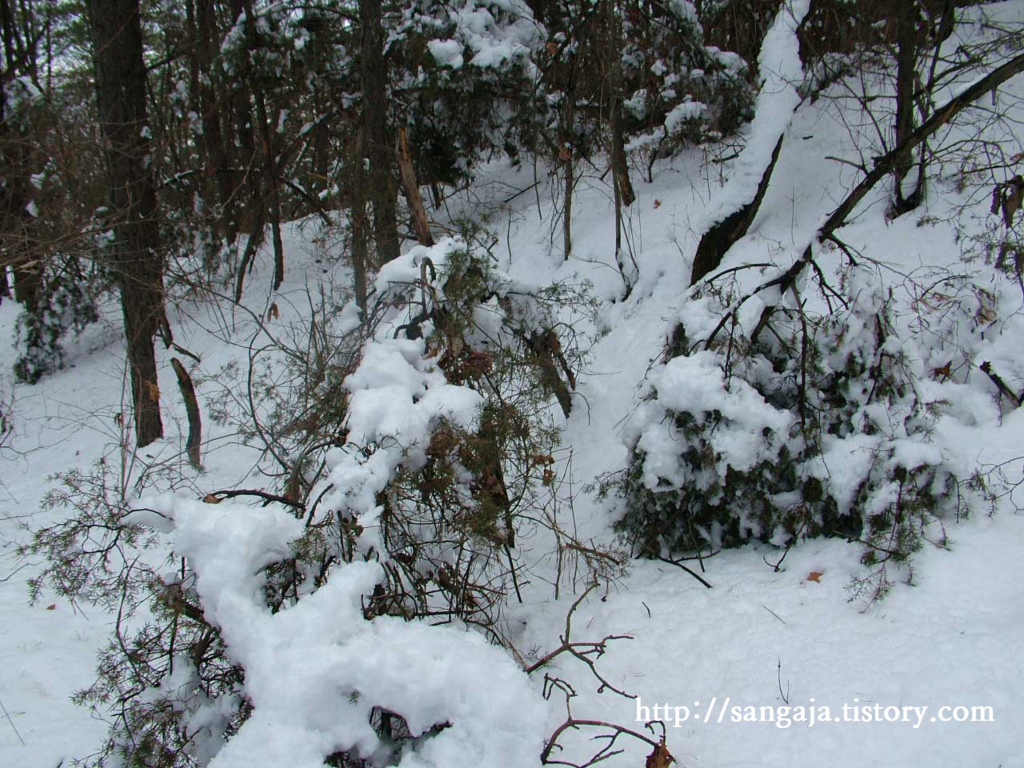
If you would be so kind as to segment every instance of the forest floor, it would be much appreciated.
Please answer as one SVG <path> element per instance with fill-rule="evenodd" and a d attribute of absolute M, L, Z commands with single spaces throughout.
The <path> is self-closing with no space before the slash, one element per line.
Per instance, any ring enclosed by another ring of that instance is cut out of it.
<path fill-rule="evenodd" d="M 925 545 L 914 560 L 912 581 L 899 580 L 887 598 L 868 604 L 849 588 L 864 571 L 861 545 L 840 540 L 805 540 L 785 550 L 756 543 L 691 564 L 713 588 L 667 562 L 632 561 L 627 574 L 589 597 L 574 613 L 574 631 L 582 641 L 624 634 L 598 662 L 602 677 L 636 699 L 603 692 L 584 666 L 566 660 L 553 668 L 576 688 L 573 715 L 643 730 L 644 719 L 666 720 L 668 747 L 681 765 L 710 768 L 820 766 L 1024 766 L 1024 587 L 1014 574 L 1024 552 L 1024 491 L 1019 488 L 990 505 L 977 503 L 968 519 L 946 521 L 947 547 Z M 572 256 L 562 254 L 557 182 L 543 174 L 534 189 L 534 171 L 495 161 L 437 217 L 452 221 L 465 213 L 482 218 L 498 239 L 492 251 L 506 273 L 529 284 L 587 283 L 598 304 L 592 351 L 567 420 L 556 414 L 562 441 L 556 464 L 578 539 L 615 547 L 616 501 L 598 499 L 589 485 L 628 462 L 631 424 L 673 326 L 685 310 L 695 231 L 731 166 L 694 151 L 656 164 L 653 183 L 636 180 L 637 200 L 629 211 L 625 230 L 640 276 L 626 301 L 613 256 L 614 205 L 610 188 L 593 168 L 582 177 L 574 203 Z M 93 754 L 107 730 L 101 715 L 71 704 L 70 695 L 93 682 L 97 650 L 108 641 L 113 617 L 98 608 L 71 604 L 45 593 L 30 605 L 25 583 L 42 565 L 14 557 L 14 546 L 67 511 L 39 507 L 56 473 L 116 459 L 124 430 L 125 369 L 118 308 L 108 302 L 101 321 L 67 345 L 67 367 L 36 385 L 13 387 L 13 438 L 0 457 L 0 765 L 53 768 Z M 953 179 L 939 178 L 921 209 L 890 222 L 885 216 L 885 189 L 878 189 L 843 233 L 846 242 L 871 259 L 896 296 L 905 328 L 922 318 L 914 288 L 931 269 L 970 270 L 999 308 L 968 368 L 956 376 L 922 382 L 930 397 L 948 401 L 931 439 L 960 476 L 1004 464 L 1010 483 L 1019 481 L 1024 460 L 1024 410 L 999 405 L 992 383 L 975 367 L 986 359 L 1017 383 L 1024 372 L 1021 289 L 980 261 L 964 263 L 953 212 L 966 198 Z M 271 258 L 261 253 L 240 310 L 228 302 L 180 303 L 171 316 L 178 341 L 202 359 L 193 371 L 204 413 L 224 394 L 223 370 L 245 363 L 254 316 L 266 317 L 271 302 L 279 309 L 274 321 L 284 330 L 308 313 L 307 291 L 323 284 L 346 286 L 350 275 L 314 221 L 293 223 L 286 229 L 287 281 L 277 295 L 269 296 Z M 851 185 L 857 171 L 826 157 L 855 157 L 849 124 L 828 104 L 800 108 L 758 219 L 725 264 L 769 260 L 783 265 Z M 229 425 L 208 424 L 202 474 L 192 472 L 182 458 L 186 421 L 166 353 L 160 352 L 166 438 L 140 452 L 141 459 L 169 466 L 198 495 L 215 489 L 261 485 L 255 449 L 242 443 Z M 542 653 L 558 644 L 568 609 L 579 592 L 556 599 L 543 580 L 545 553 L 537 552 L 536 579 L 514 614 L 522 624 L 519 648 Z M 0 308 L 0 363 L 10 372 L 18 307 L 6 300 Z M 640 766 L 650 746 L 623 739 L 609 765 Z M 549 702 L 550 731 L 564 719 L 564 705 L 555 695 Z M 910 339 L 906 348 L 923 357 L 935 348 Z M 973 707 L 988 722 L 954 721 Z M 838 252 L 824 255 L 840 268 Z"/>

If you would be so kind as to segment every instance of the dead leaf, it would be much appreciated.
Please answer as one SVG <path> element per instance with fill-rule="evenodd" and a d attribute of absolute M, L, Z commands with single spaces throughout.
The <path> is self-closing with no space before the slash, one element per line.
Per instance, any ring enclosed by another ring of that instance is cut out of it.
<path fill-rule="evenodd" d="M 46 611 L 51 611 L 56 610 L 57 607 L 56 604 L 51 604 L 46 607 Z"/>
<path fill-rule="evenodd" d="M 944 380 L 948 379 L 951 375 L 951 366 L 952 360 L 943 366 L 934 369 L 934 377 Z"/>
<path fill-rule="evenodd" d="M 812 581 L 820 584 L 820 579 L 824 574 L 823 572 L 811 571 L 807 577 L 807 581 Z"/>
<path fill-rule="evenodd" d="M 280 313 L 278 307 L 276 303 L 272 303 L 268 311 L 268 320 L 274 320 L 279 319 Z"/>
<path fill-rule="evenodd" d="M 666 768 L 676 761 L 668 750 L 664 739 L 663 738 L 646 759 L 645 768 Z"/>
<path fill-rule="evenodd" d="M 557 54 L 558 50 L 558 45 L 553 41 L 549 41 L 546 46 L 548 53 L 553 56 Z"/>
<path fill-rule="evenodd" d="M 659 199 L 655 199 L 654 202 L 654 206 L 653 204 L 654 209 L 658 209 L 661 205 L 661 201 Z"/>
<path fill-rule="evenodd" d="M 209 504 L 218 504 L 222 502 L 222 499 L 212 493 L 208 493 L 203 497 L 203 502 Z"/>
<path fill-rule="evenodd" d="M 550 469 L 544 469 L 542 477 L 542 482 L 544 486 L 551 486 L 554 482 L 556 477 L 555 472 Z"/>

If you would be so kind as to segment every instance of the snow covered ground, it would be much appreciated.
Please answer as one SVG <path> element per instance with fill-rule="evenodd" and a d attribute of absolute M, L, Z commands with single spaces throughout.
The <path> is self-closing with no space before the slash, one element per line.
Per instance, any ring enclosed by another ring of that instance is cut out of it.
<path fill-rule="evenodd" d="M 860 545 L 834 540 L 802 541 L 774 568 L 783 551 L 760 544 L 720 553 L 705 563 L 709 589 L 673 564 L 634 561 L 626 576 L 590 594 L 573 615 L 573 640 L 594 641 L 620 634 L 596 664 L 604 681 L 637 697 L 625 698 L 607 690 L 581 663 L 561 658 L 529 678 L 513 672 L 511 659 L 450 629 L 407 633 L 385 621 L 334 661 L 339 668 L 360 658 L 399 667 L 403 654 L 433 656 L 437 678 L 420 683 L 416 697 L 368 664 L 354 676 L 429 727 L 450 686 L 464 686 L 458 717 L 480 720 L 451 744 L 480 746 L 462 760 L 528 766 L 542 739 L 565 719 L 560 694 L 540 705 L 544 671 L 565 680 L 577 691 L 572 715 L 644 731 L 643 719 L 665 720 L 667 746 L 680 764 L 692 767 L 1024 766 L 1024 600 L 1016 569 L 1024 548 L 1024 491 L 1017 489 L 991 511 L 982 503 L 967 520 L 948 524 L 949 548 L 926 547 L 915 557 L 913 584 L 899 583 L 881 603 L 851 600 L 850 580 L 863 573 Z M 600 304 L 592 354 L 562 432 L 557 473 L 572 490 L 579 539 L 613 545 L 614 504 L 584 489 L 598 477 L 626 466 L 633 419 L 673 324 L 685 313 L 692 252 L 710 211 L 722 206 L 721 181 L 734 169 L 694 153 L 656 164 L 653 184 L 636 182 L 637 199 L 625 224 L 640 276 L 627 301 L 613 256 L 614 217 L 612 191 L 592 173 L 583 177 L 574 208 L 574 254 L 565 261 L 554 211 L 555 180 L 502 203 L 534 182 L 532 170 L 493 163 L 447 211 L 488 214 L 501 269 L 526 284 L 589 281 Z M 99 609 L 69 604 L 46 594 L 29 606 L 25 582 L 41 565 L 14 557 L 13 548 L 62 511 L 39 509 L 54 473 L 116 459 L 125 384 L 118 310 L 109 304 L 102 321 L 68 346 L 68 368 L 32 387 L 14 386 L 3 372 L 3 392 L 12 393 L 15 434 L 0 459 L 0 765 L 53 767 L 90 755 L 100 745 L 107 723 L 68 698 L 93 680 L 96 651 L 107 641 L 113 618 Z M 253 673 L 254 686 L 269 686 L 288 668 L 295 686 L 271 709 L 277 690 L 255 691 L 257 733 L 250 729 L 231 754 L 238 762 L 262 752 L 266 765 L 316 764 L 320 754 L 293 751 L 311 737 L 308 723 L 290 722 L 288 712 L 308 710 L 310 697 L 330 694 L 285 646 L 297 637 L 320 637 L 319 658 L 348 640 L 343 627 L 325 631 L 314 608 L 283 612 L 287 625 L 245 607 L 247 574 L 239 572 L 238 593 L 230 593 L 231 574 L 200 590 L 215 615 L 253 632 L 227 638 Z M 851 133 L 830 104 L 804 104 L 796 113 L 761 212 L 750 232 L 730 253 L 729 264 L 767 260 L 785 267 L 853 182 L 855 171 L 826 157 L 855 157 Z M 885 218 L 885 189 L 878 188 L 843 235 L 846 242 L 875 261 L 901 301 L 907 326 L 914 322 L 915 279 L 937 265 L 986 271 L 980 262 L 964 267 L 947 211 L 963 197 L 952 181 L 938 182 L 923 209 L 891 222 Z M 1010 481 L 1019 480 L 1024 462 L 1024 411 L 1000 409 L 991 382 L 975 368 L 922 386 L 949 402 L 932 441 L 962 477 L 1005 462 Z M 161 368 L 167 438 L 141 453 L 180 477 L 179 498 L 260 481 L 253 451 L 239 444 L 228 428 L 209 424 L 203 474 L 196 474 L 180 459 L 187 425 L 166 353 Z M 202 358 L 195 374 L 204 411 L 223 390 L 218 371 L 245 356 L 252 329 L 250 316 L 224 305 L 182 305 L 172 319 L 179 342 Z M 315 249 L 316 224 L 306 223 L 286 230 L 288 280 L 278 295 L 268 298 L 270 259 L 266 253 L 247 285 L 246 306 L 263 317 L 273 301 L 282 330 L 306 311 L 305 287 L 330 279 L 344 285 L 349 275 Z M 982 330 L 963 328 L 974 367 L 986 359 L 1017 384 L 1024 379 L 1021 291 L 1003 277 L 981 277 L 999 303 L 999 319 Z M 557 647 L 574 594 L 554 600 L 539 561 L 524 605 L 514 607 L 520 649 L 530 661 Z M 228 562 L 201 536 L 194 503 L 180 502 L 178 548 L 214 569 Z M 17 306 L 0 305 L 0 362 L 10 371 Z M 608 765 L 639 766 L 651 747 L 622 736 Z M 345 583 L 331 584 L 339 605 L 373 583 L 354 571 Z M 932 370 L 944 364 L 942 345 L 923 341 L 914 350 Z M 433 756 L 438 766 L 460 765 L 458 754 L 441 745 Z M 564 741 L 579 753 L 588 748 L 583 734 Z M 287 525 L 268 512 L 261 531 Z M 491 693 L 518 690 L 522 698 L 505 701 Z M 821 256 L 834 269 L 842 258 L 837 252 Z"/>

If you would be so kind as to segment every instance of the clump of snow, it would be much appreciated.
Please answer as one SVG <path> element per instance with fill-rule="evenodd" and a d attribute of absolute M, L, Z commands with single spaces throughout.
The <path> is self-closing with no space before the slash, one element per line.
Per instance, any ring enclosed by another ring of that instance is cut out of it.
<path fill-rule="evenodd" d="M 427 43 L 431 55 L 440 66 L 456 69 L 461 68 L 464 62 L 462 54 L 462 46 L 458 41 L 449 39 L 447 40 L 432 40 Z"/>
<path fill-rule="evenodd" d="M 281 766 L 321 768 L 325 756 L 343 750 L 369 760 L 382 746 L 369 720 L 374 706 L 403 714 L 413 734 L 423 734 L 435 726 L 448 725 L 403 756 L 400 767 L 451 766 L 471 754 L 488 763 L 515 766 L 534 765 L 541 747 L 546 706 L 512 658 L 477 635 L 452 626 L 436 627 L 425 622 L 383 617 L 368 621 L 362 617 L 362 601 L 384 574 L 376 562 L 355 562 L 336 569 L 325 586 L 288 609 L 272 614 L 262 600 L 260 569 L 289 555 L 288 543 L 303 533 L 303 522 L 277 508 L 255 509 L 228 501 L 215 506 L 177 498 L 173 503 L 174 551 L 191 562 L 207 619 L 220 627 L 232 658 L 246 669 L 245 692 L 255 711 L 210 763 L 211 768 Z"/>
<path fill-rule="evenodd" d="M 673 108 L 667 115 L 664 123 L 666 132 L 670 135 L 676 132 L 682 125 L 688 121 L 699 120 L 706 117 L 708 111 L 706 105 L 700 102 L 690 101 L 686 101 Z"/>

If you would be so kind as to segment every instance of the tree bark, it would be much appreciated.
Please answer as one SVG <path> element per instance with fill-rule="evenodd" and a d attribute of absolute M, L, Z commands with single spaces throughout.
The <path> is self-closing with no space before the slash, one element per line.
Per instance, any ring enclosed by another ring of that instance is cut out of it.
<path fill-rule="evenodd" d="M 196 0 L 196 28 L 193 40 L 201 120 L 203 128 L 202 145 L 205 157 L 205 189 L 209 204 L 215 195 L 220 207 L 218 229 L 228 243 L 233 243 L 237 235 L 238 227 L 233 179 L 233 173 L 227 170 L 232 167 L 225 142 L 221 119 L 222 108 L 213 85 L 213 67 L 217 54 L 217 28 L 213 0 Z"/>
<path fill-rule="evenodd" d="M 367 308 L 369 257 L 369 225 L 366 214 L 366 173 L 363 160 L 365 156 L 364 139 L 364 130 L 359 128 L 352 140 L 346 161 L 346 175 L 349 181 L 350 193 L 350 252 L 353 269 L 355 299 L 363 322 L 367 319 Z"/>
<path fill-rule="evenodd" d="M 914 98 L 917 87 L 917 72 L 919 41 L 918 21 L 919 9 L 917 0 L 903 0 L 899 5 L 897 21 L 897 61 L 895 129 L 894 146 L 900 146 L 914 130 Z M 898 216 L 911 211 L 919 204 L 923 195 L 923 173 L 914 189 L 908 194 L 904 194 L 904 183 L 913 166 L 913 158 L 909 155 L 897 162 L 894 171 L 894 211 Z"/>
<path fill-rule="evenodd" d="M 159 391 L 154 340 L 164 316 L 162 274 L 155 192 L 147 161 L 150 147 L 146 113 L 146 70 L 144 65 L 139 0 L 87 0 L 86 5 L 93 35 L 98 111 L 103 134 L 114 221 L 115 242 L 111 254 L 112 267 L 120 285 L 137 444 L 142 448 L 164 435 L 159 406 Z"/>
<path fill-rule="evenodd" d="M 779 136 L 770 161 L 762 176 L 754 195 L 750 202 L 711 226 L 702 236 L 695 255 L 690 284 L 692 286 L 718 268 L 729 249 L 747 233 L 756 216 L 765 195 L 784 140 L 784 134 Z"/>
<path fill-rule="evenodd" d="M 409 207 L 414 229 L 418 240 L 422 245 L 429 246 L 435 245 L 430 231 L 428 218 L 421 197 L 405 129 L 399 128 L 397 134 L 396 152 L 404 191 Z"/>
<path fill-rule="evenodd" d="M 273 131 L 269 120 L 265 97 L 262 89 L 250 71 L 249 78 L 256 107 L 261 137 L 264 184 L 267 194 L 267 199 L 265 204 L 269 205 L 269 217 L 272 230 L 272 238 L 275 261 L 275 269 L 273 283 L 273 290 L 279 290 L 284 278 L 284 262 L 283 243 L 281 231 L 281 213 L 276 166 L 274 155 Z M 249 51 L 254 47 L 256 35 L 256 22 L 251 0 L 246 0 L 244 4 L 245 20 Z"/>
<path fill-rule="evenodd" d="M 373 231 L 376 248 L 376 263 L 378 267 L 398 257 L 400 250 L 397 231 L 396 188 L 392 174 L 394 141 L 390 139 L 387 121 L 387 74 L 384 53 L 384 35 L 381 0 L 359 0 L 361 32 L 361 49 L 364 140 L 365 157 L 369 162 L 369 196 L 373 211 Z"/>
<path fill-rule="evenodd" d="M 190 463 L 194 469 L 201 470 L 201 447 L 202 435 L 201 416 L 193 381 L 187 370 L 178 358 L 172 358 L 171 363 L 185 404 L 189 427 L 188 436 L 186 442 L 186 450 Z"/>

